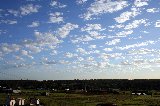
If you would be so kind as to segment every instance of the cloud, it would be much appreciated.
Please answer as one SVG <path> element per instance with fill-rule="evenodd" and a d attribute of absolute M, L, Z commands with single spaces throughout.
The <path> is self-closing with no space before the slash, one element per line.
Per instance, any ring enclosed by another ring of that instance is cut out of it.
<path fill-rule="evenodd" d="M 85 49 L 81 48 L 77 48 L 77 50 L 76 51 L 83 55 L 89 54 L 88 53 Z"/>
<path fill-rule="evenodd" d="M 150 13 L 154 13 L 159 12 L 159 9 L 155 8 L 150 8 L 146 10 L 146 11 Z"/>
<path fill-rule="evenodd" d="M 127 30 L 129 31 L 122 31 L 115 34 L 119 37 L 125 37 L 133 33 L 133 31 L 131 30 Z"/>
<path fill-rule="evenodd" d="M 60 15 L 63 15 L 63 13 L 57 12 L 53 13 L 48 14 L 50 15 L 49 19 L 49 23 L 58 23 L 63 22 L 63 17 Z"/>
<path fill-rule="evenodd" d="M 105 67 L 109 66 L 109 63 L 107 62 L 99 62 L 98 65 L 98 67 L 103 68 L 107 68 Z"/>
<path fill-rule="evenodd" d="M 29 54 L 27 50 L 21 50 L 21 54 L 22 56 L 26 56 L 31 59 L 34 59 L 34 57 L 30 55 Z"/>
<path fill-rule="evenodd" d="M 146 46 L 150 44 L 155 44 L 157 42 L 153 41 L 149 40 L 150 41 L 141 42 L 143 43 L 138 43 L 130 45 L 127 45 L 123 47 L 117 47 L 117 49 L 122 50 L 126 50 L 131 48 L 140 47 Z"/>
<path fill-rule="evenodd" d="M 105 61 L 109 61 L 110 55 L 106 53 L 101 53 L 99 57 L 100 58 Z"/>
<path fill-rule="evenodd" d="M 127 61 L 123 61 L 122 60 L 121 65 L 130 65 L 132 64 Z"/>
<path fill-rule="evenodd" d="M 53 45 L 53 47 L 58 45 L 58 44 L 62 42 L 62 41 L 57 38 L 54 34 L 50 33 L 41 33 L 37 31 L 35 33 L 36 41 L 39 45 L 40 46 L 47 46 L 48 45 L 51 49 L 52 47 Z"/>
<path fill-rule="evenodd" d="M 93 19 L 93 16 L 96 16 L 107 13 L 111 13 L 121 10 L 126 7 L 128 6 L 128 2 L 126 1 L 118 1 L 104 0 L 95 0 L 97 1 L 93 2 L 87 10 L 88 11 L 81 16 L 81 17 L 85 19 L 85 20 L 89 20 Z"/>
<path fill-rule="evenodd" d="M 26 15 L 32 14 L 33 13 L 37 13 L 39 9 L 41 6 L 39 5 L 27 4 L 28 5 L 21 6 L 20 9 L 20 14 L 25 16 Z"/>
<path fill-rule="evenodd" d="M 83 4 L 87 2 L 89 0 L 76 0 L 76 3 L 79 4 Z"/>
<path fill-rule="evenodd" d="M 22 57 L 18 56 L 14 56 L 16 60 L 19 60 L 24 61 L 24 59 Z"/>
<path fill-rule="evenodd" d="M 82 27 L 81 30 L 83 32 L 88 32 L 86 33 L 90 35 L 86 35 L 78 38 L 77 40 L 82 41 L 90 41 L 96 39 L 102 39 L 106 36 L 102 36 L 99 32 L 103 31 L 104 30 L 101 25 L 102 24 L 86 24 L 86 26 Z"/>
<path fill-rule="evenodd" d="M 91 35 L 90 36 L 96 39 L 102 39 L 106 37 L 107 36 L 102 36 L 101 34 L 96 31 L 89 31 L 87 32 Z"/>
<path fill-rule="evenodd" d="M 148 1 L 150 0 L 135 0 L 134 3 L 134 4 L 136 7 L 140 7 L 148 5 Z"/>
<path fill-rule="evenodd" d="M 9 12 L 7 13 L 9 13 L 16 17 L 20 16 L 24 16 L 29 15 L 33 13 L 37 13 L 41 7 L 40 5 L 27 4 L 22 6 L 17 10 L 11 9 L 6 10 Z"/>
<path fill-rule="evenodd" d="M 17 24 L 17 20 L 0 20 L 0 24 L 11 24 L 9 25 Z"/>
<path fill-rule="evenodd" d="M 0 35 L 8 33 L 7 32 L 7 30 L 0 30 Z"/>
<path fill-rule="evenodd" d="M 58 54 L 57 50 L 52 50 L 50 54 L 51 55 L 57 55 Z"/>
<path fill-rule="evenodd" d="M 93 56 L 89 56 L 88 58 L 87 56 L 87 61 L 92 62 L 94 61 L 94 57 Z"/>
<path fill-rule="evenodd" d="M 83 35 L 85 36 L 82 35 L 81 37 L 77 37 L 77 38 L 71 40 L 71 42 L 75 44 L 75 43 L 86 42 L 94 40 L 94 38 L 93 38 L 89 35 Z"/>
<path fill-rule="evenodd" d="M 14 15 L 16 18 L 19 14 L 19 11 L 11 9 L 8 9 L 8 11 L 9 13 Z"/>
<path fill-rule="evenodd" d="M 141 55 L 143 54 L 143 55 L 155 53 L 158 52 L 156 50 L 152 49 L 141 48 L 138 50 L 132 49 L 134 50 L 129 51 L 129 54 L 136 55 L 134 54 Z"/>
<path fill-rule="evenodd" d="M 66 38 L 67 36 L 68 34 L 69 36 L 70 31 L 74 30 L 75 29 L 79 27 L 77 26 L 79 25 L 75 24 L 68 23 L 64 25 L 60 28 L 58 28 L 57 34 L 62 38 Z"/>
<path fill-rule="evenodd" d="M 79 57 L 77 57 L 78 61 L 83 61 L 84 59 L 85 58 Z"/>
<path fill-rule="evenodd" d="M 29 49 L 31 52 L 32 53 L 37 53 L 41 52 L 41 48 L 39 47 L 37 46 L 39 45 L 30 44 L 26 44 L 25 47 Z"/>
<path fill-rule="evenodd" d="M 125 26 L 122 24 L 117 24 L 119 25 L 116 24 L 108 27 L 113 29 L 114 28 L 123 28 Z"/>
<path fill-rule="evenodd" d="M 157 20 L 155 24 L 155 27 L 160 27 L 160 20 Z"/>
<path fill-rule="evenodd" d="M 132 11 L 130 12 L 128 11 L 121 13 L 119 17 L 114 18 L 116 22 L 121 23 L 123 23 L 131 19 L 132 18 L 136 17 L 139 13 L 140 15 L 140 10 L 139 12 L 136 8 L 132 8 Z"/>
<path fill-rule="evenodd" d="M 107 52 L 109 52 L 113 51 L 113 48 L 104 48 L 103 50 Z"/>
<path fill-rule="evenodd" d="M 135 20 L 131 23 L 130 23 L 127 25 L 126 25 L 124 29 L 129 30 L 139 27 L 139 25 L 144 24 L 146 26 L 150 24 L 146 22 L 146 19 L 141 19 L 139 20 Z"/>
<path fill-rule="evenodd" d="M 24 50 L 22 50 L 21 53 L 22 55 L 26 55 L 27 56 L 28 55 L 28 51 Z"/>
<path fill-rule="evenodd" d="M 82 28 L 81 27 L 81 31 L 89 31 L 93 30 L 100 31 L 102 30 L 102 28 L 101 24 L 86 24 L 86 26 Z"/>
<path fill-rule="evenodd" d="M 33 21 L 31 25 L 27 25 L 27 27 L 37 27 L 41 24 L 37 21 L 34 22 Z"/>
<path fill-rule="evenodd" d="M 55 1 L 51 1 L 50 5 L 53 7 L 60 8 L 64 8 L 68 6 L 63 4 L 62 4 L 59 2 Z"/>
<path fill-rule="evenodd" d="M 67 58 L 71 58 L 79 55 L 67 52 L 65 55 Z"/>
<path fill-rule="evenodd" d="M 95 49 L 96 47 L 96 45 L 89 45 L 90 50 L 91 49 Z"/>
<path fill-rule="evenodd" d="M 7 54 L 13 52 L 18 52 L 21 48 L 21 46 L 16 44 L 14 44 L 2 43 L 0 47 L 0 50 L 4 53 L 2 54 Z"/>
<path fill-rule="evenodd" d="M 121 42 L 121 40 L 119 39 L 114 39 L 105 43 L 107 45 L 115 45 Z"/>

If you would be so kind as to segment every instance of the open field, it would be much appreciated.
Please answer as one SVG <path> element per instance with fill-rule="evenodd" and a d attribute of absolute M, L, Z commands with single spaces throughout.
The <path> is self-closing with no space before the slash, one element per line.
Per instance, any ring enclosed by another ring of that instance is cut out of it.
<path fill-rule="evenodd" d="M 160 105 L 160 96 L 156 95 L 139 95 L 141 96 L 126 94 L 104 94 L 98 95 L 90 94 L 84 93 L 86 94 L 81 94 L 63 93 L 50 93 L 50 95 L 48 96 L 43 96 L 39 94 L 44 91 L 29 91 L 26 90 L 21 92 L 24 92 L 21 94 L 12 94 L 12 97 L 17 98 L 19 97 L 27 99 L 26 100 L 26 101 L 30 99 L 28 98 L 35 97 L 39 99 L 40 99 L 40 103 L 44 104 L 46 106 L 95 106 L 99 103 L 114 103 L 118 105 L 119 106 L 123 105 L 124 106 L 136 106 L 134 105 L 142 106 L 151 105 L 153 106 Z M 5 100 L 7 96 L 8 95 L 4 93 L 0 93 L 0 103 L 1 105 L 5 103 Z"/>

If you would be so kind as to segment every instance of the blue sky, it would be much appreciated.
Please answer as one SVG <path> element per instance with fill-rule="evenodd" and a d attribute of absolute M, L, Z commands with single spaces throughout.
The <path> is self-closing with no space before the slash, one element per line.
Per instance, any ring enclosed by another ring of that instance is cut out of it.
<path fill-rule="evenodd" d="M 160 77 L 160 45 L 159 47 L 160 41 L 160 1 L 158 0 L 1 0 L 0 3 L 0 79 L 32 79 L 36 80 L 51 79 L 102 79 L 115 79 L 119 78 L 121 79 L 125 78 L 129 79 L 150 78 L 154 79 Z"/>

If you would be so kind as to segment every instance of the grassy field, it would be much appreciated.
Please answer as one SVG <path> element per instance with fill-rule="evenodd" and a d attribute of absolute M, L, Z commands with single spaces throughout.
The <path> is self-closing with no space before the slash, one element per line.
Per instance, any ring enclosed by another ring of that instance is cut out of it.
<path fill-rule="evenodd" d="M 20 95 L 21 94 L 12 94 L 12 97 L 17 98 L 19 97 L 27 99 L 26 100 L 26 101 L 30 99 L 28 98 L 35 97 L 39 99 L 40 99 L 40 103 L 44 104 L 46 106 L 95 106 L 99 103 L 114 103 L 118 105 L 119 106 L 137 106 L 135 105 L 142 106 L 147 106 L 145 105 L 155 106 L 160 105 L 160 96 L 156 95 L 143 95 L 139 96 L 127 94 L 108 94 L 100 95 L 82 94 L 78 94 L 60 93 L 50 93 L 50 95 L 48 96 L 41 96 L 40 94 L 45 91 L 22 91 L 24 92 Z M 7 96 L 8 95 L 4 93 L 0 93 L 0 104 L 4 104 Z"/>

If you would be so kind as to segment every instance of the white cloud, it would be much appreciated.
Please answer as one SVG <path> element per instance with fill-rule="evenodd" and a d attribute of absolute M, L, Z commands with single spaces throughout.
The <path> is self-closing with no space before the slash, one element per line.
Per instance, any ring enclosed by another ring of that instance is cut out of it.
<path fill-rule="evenodd" d="M 39 9 L 41 6 L 37 5 L 29 4 L 25 5 L 20 7 L 20 11 L 21 15 L 28 15 L 33 13 L 37 13 Z"/>
<path fill-rule="evenodd" d="M 58 45 L 58 44 L 62 42 L 62 41 L 57 38 L 54 34 L 50 33 L 45 33 L 35 32 L 36 39 L 36 43 L 37 42 L 39 46 L 47 46 L 47 44 L 50 48 L 54 47 L 53 48 Z"/>
<path fill-rule="evenodd" d="M 83 35 L 85 36 L 78 37 L 74 39 L 71 40 L 72 43 L 75 43 L 86 42 L 94 40 L 90 35 Z"/>
<path fill-rule="evenodd" d="M 74 30 L 74 29 L 79 27 L 77 26 L 79 25 L 75 24 L 68 23 L 62 26 L 62 27 L 58 29 L 57 34 L 62 38 L 66 38 L 67 36 L 68 34 L 69 36 L 70 31 Z"/>
<path fill-rule="evenodd" d="M 85 58 L 79 57 L 77 57 L 78 61 L 83 61 L 84 59 Z"/>
<path fill-rule="evenodd" d="M 155 24 L 155 27 L 160 27 L 160 20 L 157 20 Z"/>
<path fill-rule="evenodd" d="M 49 23 L 58 23 L 63 22 L 63 17 L 60 15 L 63 15 L 63 13 L 57 12 L 53 13 L 48 14 L 50 15 L 49 19 Z"/>
<path fill-rule="evenodd" d="M 91 49 L 95 49 L 96 47 L 96 45 L 89 45 L 90 50 Z"/>
<path fill-rule="evenodd" d="M 86 24 L 86 26 L 82 28 L 81 27 L 81 31 L 89 31 L 94 30 L 101 31 L 102 29 L 102 28 L 101 24 Z"/>
<path fill-rule="evenodd" d="M 150 44 L 155 44 L 157 42 L 153 41 L 150 40 L 145 42 L 133 44 L 131 45 L 127 45 L 123 47 L 117 47 L 117 49 L 122 50 L 126 50 L 131 48 L 140 47 L 146 46 Z"/>
<path fill-rule="evenodd" d="M 19 60 L 24 61 L 24 59 L 22 57 L 18 56 L 14 56 L 16 60 Z"/>
<path fill-rule="evenodd" d="M 0 35 L 8 33 L 7 32 L 7 30 L 0 30 Z"/>
<path fill-rule="evenodd" d="M 2 46 L 1 48 L 4 53 L 9 53 L 13 51 L 9 48 L 5 46 Z"/>
<path fill-rule="evenodd" d="M 57 50 L 53 50 L 50 54 L 51 55 L 57 55 L 58 54 Z"/>
<path fill-rule="evenodd" d="M 17 24 L 17 20 L 0 20 L 0 24 L 3 24 L 1 23 L 6 24 L 11 24 L 9 25 Z"/>
<path fill-rule="evenodd" d="M 107 68 L 105 67 L 109 66 L 109 63 L 107 62 L 99 62 L 98 65 L 98 67 L 103 68 Z"/>
<path fill-rule="evenodd" d="M 119 39 L 114 39 L 105 43 L 107 45 L 117 45 L 115 44 L 120 43 L 121 40 Z"/>
<path fill-rule="evenodd" d="M 21 50 L 21 53 L 23 56 L 27 56 L 28 58 L 33 59 L 34 57 L 30 55 L 29 55 L 28 51 L 25 50 Z"/>
<path fill-rule="evenodd" d="M 89 56 L 88 58 L 87 56 L 87 61 L 93 62 L 94 61 L 94 57 L 93 56 Z"/>
<path fill-rule="evenodd" d="M 37 46 L 36 46 L 33 44 L 26 44 L 25 47 L 29 49 L 32 53 L 37 53 L 41 52 L 41 48 Z"/>
<path fill-rule="evenodd" d="M 88 8 L 86 13 L 84 13 L 81 17 L 85 19 L 85 20 L 89 20 L 92 19 L 93 16 L 102 15 L 100 14 L 108 13 L 112 13 L 116 11 L 122 10 L 124 8 L 128 6 L 128 2 L 126 1 L 118 1 L 104 0 L 96 0 L 95 2 L 91 4 L 89 8 Z"/>
<path fill-rule="evenodd" d="M 88 40 L 89 41 L 96 39 L 102 39 L 106 36 L 102 36 L 99 32 L 105 30 L 103 29 L 102 28 L 101 24 L 85 24 L 87 25 L 82 28 L 81 29 L 82 33 L 84 31 L 88 33 L 90 35 L 86 35 L 80 38 L 84 39 L 82 41 Z"/>
<path fill-rule="evenodd" d="M 27 56 L 28 55 L 28 51 L 24 50 L 23 51 L 22 49 L 21 54 Z"/>
<path fill-rule="evenodd" d="M 136 7 L 140 7 L 148 5 L 148 1 L 150 0 L 135 0 L 134 3 L 134 4 Z"/>
<path fill-rule="evenodd" d="M 132 64 L 127 61 L 123 61 L 122 60 L 121 65 L 130 65 Z"/>
<path fill-rule="evenodd" d="M 122 15 L 121 13 L 119 17 L 113 18 L 117 21 L 115 22 L 122 23 L 123 23 L 129 20 L 131 19 L 129 18 L 133 18 L 139 14 L 140 14 L 139 10 L 138 12 L 137 9 L 132 9 L 132 11 L 130 12 L 128 11 L 122 13 Z"/>
<path fill-rule="evenodd" d="M 83 4 L 87 2 L 89 0 L 76 0 L 76 3 L 79 4 Z"/>
<path fill-rule="evenodd" d="M 150 13 L 154 13 L 159 12 L 159 9 L 155 8 L 150 8 L 146 10 L 146 11 Z"/>
<path fill-rule="evenodd" d="M 139 25 L 144 24 L 146 27 L 148 24 L 146 21 L 146 19 L 141 19 L 139 20 L 135 20 L 131 23 L 130 23 L 127 25 L 126 25 L 124 29 L 129 30 L 139 27 Z"/>
<path fill-rule="evenodd" d="M 65 55 L 66 57 L 71 58 L 79 55 L 67 52 Z"/>
<path fill-rule="evenodd" d="M 113 48 L 104 48 L 103 50 L 107 52 L 113 51 Z"/>
<path fill-rule="evenodd" d="M 53 7 L 60 8 L 64 8 L 68 5 L 61 4 L 60 2 L 55 1 L 51 1 L 50 5 Z"/>
<path fill-rule="evenodd" d="M 104 36 L 103 36 L 99 33 L 97 32 L 99 31 L 89 31 L 87 32 L 91 35 L 90 36 L 96 39 L 102 39 L 106 37 Z"/>
<path fill-rule="evenodd" d="M 10 9 L 8 11 L 9 13 L 14 15 L 16 17 L 19 15 L 19 11 Z"/>
<path fill-rule="evenodd" d="M 108 27 L 111 28 L 113 29 L 114 28 L 123 28 L 125 26 L 122 24 L 117 24 L 119 25 L 113 25 Z"/>
<path fill-rule="evenodd" d="M 116 33 L 117 36 L 120 37 L 125 37 L 133 33 L 133 31 L 131 30 L 127 31 L 124 31 Z"/>
<path fill-rule="evenodd" d="M 157 51 L 153 49 L 148 49 L 142 48 L 138 50 L 132 49 L 134 50 L 129 51 L 129 54 L 135 55 L 134 54 L 140 55 L 143 54 L 150 54 L 158 52 Z"/>
<path fill-rule="evenodd" d="M 57 6 L 57 1 L 51 1 L 50 5 L 53 6 Z"/>
<path fill-rule="evenodd" d="M 37 21 L 33 22 L 31 23 L 33 24 L 26 26 L 29 27 L 37 27 L 41 24 Z"/>
<path fill-rule="evenodd" d="M 88 54 L 86 50 L 82 48 L 77 48 L 77 50 L 76 51 L 83 55 Z"/>
<path fill-rule="evenodd" d="M 98 57 L 104 60 L 105 61 L 109 61 L 110 55 L 105 53 L 100 53 L 102 54 Z"/>
<path fill-rule="evenodd" d="M 5 54 L 7 54 L 13 52 L 18 52 L 21 48 L 21 46 L 16 44 L 14 44 L 2 43 L 0 47 L 1 51 Z"/>

